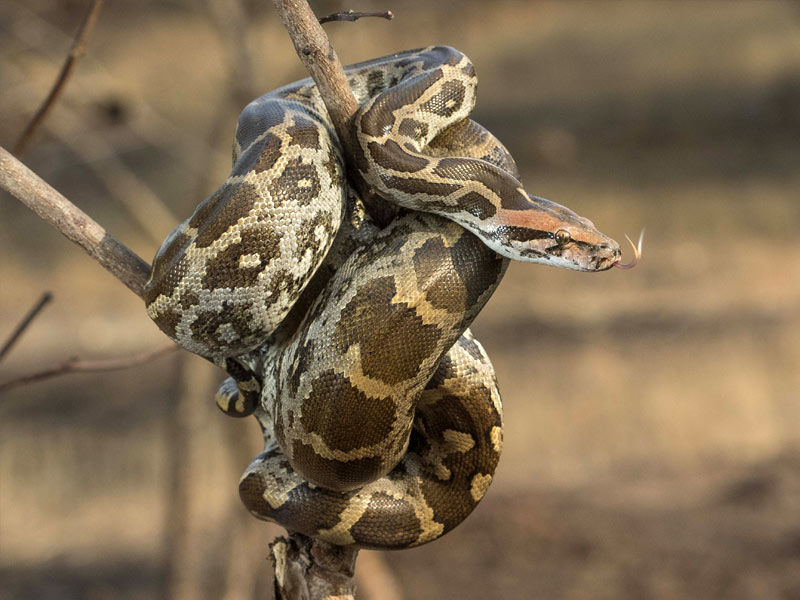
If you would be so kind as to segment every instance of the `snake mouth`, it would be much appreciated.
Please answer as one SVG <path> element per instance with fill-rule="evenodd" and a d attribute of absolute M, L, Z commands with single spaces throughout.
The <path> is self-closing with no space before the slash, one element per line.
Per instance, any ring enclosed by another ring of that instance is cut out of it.
<path fill-rule="evenodd" d="M 642 257 L 642 246 L 644 233 L 644 229 L 642 229 L 636 246 L 629 237 L 625 233 L 625 237 L 632 247 L 634 255 L 633 259 L 627 263 L 621 263 L 621 255 L 612 266 L 622 269 L 631 269 L 638 265 Z"/>

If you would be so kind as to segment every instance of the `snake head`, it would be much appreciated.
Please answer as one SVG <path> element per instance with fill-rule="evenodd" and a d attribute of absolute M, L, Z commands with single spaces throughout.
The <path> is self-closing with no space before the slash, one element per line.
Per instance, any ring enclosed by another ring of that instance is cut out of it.
<path fill-rule="evenodd" d="M 528 196 L 529 202 L 522 210 L 503 210 L 501 223 L 493 232 L 507 252 L 500 252 L 512 259 L 543 264 L 580 271 L 602 271 L 610 268 L 621 260 L 620 245 L 613 239 L 600 232 L 591 221 L 556 203 L 539 197 Z"/>

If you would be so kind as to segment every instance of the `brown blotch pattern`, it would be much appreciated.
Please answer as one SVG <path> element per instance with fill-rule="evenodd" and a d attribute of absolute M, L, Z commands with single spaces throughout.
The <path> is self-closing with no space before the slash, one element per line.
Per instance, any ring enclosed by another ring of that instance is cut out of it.
<path fill-rule="evenodd" d="M 252 171 L 256 173 L 260 173 L 271 170 L 281 155 L 281 140 L 275 135 L 271 133 L 266 133 L 264 138 L 250 148 L 241 156 L 234 166 L 230 176 L 243 176 Z"/>
<path fill-rule="evenodd" d="M 389 398 L 375 398 L 367 396 L 342 375 L 329 370 L 315 378 L 308 396 L 302 401 L 301 422 L 306 432 L 318 434 L 330 449 L 346 452 L 381 443 L 391 432 L 396 413 L 394 402 Z"/>
<path fill-rule="evenodd" d="M 340 521 L 339 516 L 349 504 L 350 498 L 346 495 L 320 488 L 312 489 L 305 483 L 296 488 L 289 494 L 289 498 L 284 506 L 274 512 L 276 520 L 281 523 L 285 523 L 288 529 L 302 532 L 310 536 L 314 536 L 318 530 L 333 528 Z M 283 520 L 285 514 L 288 520 Z"/>
<path fill-rule="evenodd" d="M 422 532 L 422 527 L 411 503 L 404 500 L 395 498 L 383 492 L 375 492 L 370 497 L 368 506 L 361 517 L 351 528 L 351 535 L 360 543 L 368 546 L 372 545 L 391 548 L 401 548 L 412 544 Z"/>
<path fill-rule="evenodd" d="M 314 149 L 320 149 L 320 143 L 317 125 L 310 120 L 296 115 L 293 120 L 294 124 L 287 129 L 287 133 L 292 139 L 292 143 L 305 148 Z"/>
<path fill-rule="evenodd" d="M 195 321 L 191 325 L 192 336 L 194 340 L 202 342 L 206 347 L 215 347 L 221 349 L 229 349 L 223 353 L 229 355 L 246 351 L 253 342 L 250 338 L 255 333 L 251 328 L 251 321 L 241 312 L 224 309 L 220 312 L 214 311 L 198 311 Z M 228 324 L 232 326 L 234 331 L 239 339 L 229 342 L 219 336 L 219 328 Z"/>
<path fill-rule="evenodd" d="M 298 158 L 287 164 L 280 176 L 274 182 L 274 188 L 277 193 L 273 195 L 282 201 L 289 200 L 303 206 L 311 204 L 317 197 L 321 188 L 316 169 L 313 165 L 304 163 L 302 158 Z"/>
<path fill-rule="evenodd" d="M 254 185 L 247 183 L 242 183 L 234 186 L 223 186 L 208 200 L 203 203 L 209 203 L 208 209 L 202 209 L 203 217 L 197 216 L 201 211 L 200 207 L 190 221 L 190 226 L 198 227 L 199 231 L 194 244 L 199 248 L 204 248 L 210 246 L 243 217 L 249 213 L 260 196 L 258 190 Z"/>
<path fill-rule="evenodd" d="M 230 245 L 216 256 L 208 261 L 206 272 L 202 280 L 203 287 L 208 289 L 249 287 L 256 283 L 259 275 L 272 260 L 280 256 L 279 242 L 281 237 L 271 228 L 262 223 L 260 227 L 248 229 L 240 233 L 241 241 Z M 260 262 L 256 265 L 244 267 L 239 265 L 240 257 L 249 254 L 259 254 Z"/>
<path fill-rule="evenodd" d="M 478 192 L 470 192 L 459 198 L 459 203 L 463 210 L 482 220 L 488 219 L 492 217 L 496 214 L 497 210 L 496 206 L 488 199 Z"/>
<path fill-rule="evenodd" d="M 367 79 L 368 96 L 373 97 L 384 89 L 385 73 L 381 70 L 377 69 L 369 72 Z"/>
<path fill-rule="evenodd" d="M 301 379 L 315 377 L 301 405 L 282 408 L 280 397 L 272 408 L 275 436 L 292 461 L 276 450 L 258 456 L 240 485 L 240 493 L 249 510 L 309 536 L 336 526 L 353 497 L 352 490 L 383 475 L 391 467 L 382 455 L 348 461 L 324 459 L 309 445 L 291 437 L 296 428 L 319 436 L 328 448 L 347 452 L 384 442 L 399 454 L 409 433 L 386 440 L 398 426 L 396 404 L 392 399 L 367 397 L 347 375 L 329 370 L 318 376 L 308 372 L 316 349 L 311 339 L 296 353 L 285 391 L 297 393 Z M 491 431 L 501 420 L 492 405 L 490 388 L 464 383 L 477 377 L 478 370 L 452 358 L 453 350 L 442 359 L 427 388 L 436 400 L 421 410 L 409 447 L 418 451 L 424 468 L 449 468 L 452 477 L 445 483 L 432 476 L 421 477 L 422 495 L 399 499 L 380 491 L 370 494 L 367 507 L 349 531 L 359 545 L 398 548 L 416 545 L 424 530 L 413 508 L 424 501 L 434 512 L 434 520 L 452 530 L 476 505 L 470 493 L 474 475 L 492 473 L 497 461 Z M 326 352 L 342 353 L 355 344 L 359 347 L 363 374 L 392 386 L 418 376 L 421 364 L 431 359 L 444 334 L 437 326 L 424 323 L 415 309 L 404 303 L 391 303 L 398 293 L 393 276 L 376 278 L 358 287 L 338 317 L 333 335 L 324 342 Z M 494 289 L 507 263 L 466 232 L 449 248 L 438 238 L 431 238 L 415 251 L 413 258 L 418 290 L 433 307 L 464 316 L 465 327 Z M 385 60 L 407 67 L 397 89 L 381 95 L 361 117 L 362 132 L 379 137 L 394 124 L 394 111 L 416 103 L 444 76 L 440 64 L 458 65 L 464 56 L 447 47 Z M 279 234 L 272 228 L 241 230 L 241 239 L 202 265 L 206 288 L 252 286 L 279 250 Z M 199 207 L 188 225 L 199 230 L 195 245 L 207 248 L 251 211 L 259 191 L 250 184 L 225 184 Z M 222 325 L 239 335 L 237 355 L 249 338 L 254 338 L 250 305 L 233 307 L 225 303 L 218 312 L 199 312 L 191 328 L 196 342 L 231 353 L 229 342 L 217 339 Z M 315 168 L 298 158 L 268 185 L 277 191 L 272 204 L 310 205 L 321 191 Z M 429 163 L 415 155 L 409 141 L 428 137 L 428 125 L 407 117 L 400 123 L 400 134 L 407 137 L 405 149 L 393 141 L 368 147 L 378 166 L 414 173 Z M 193 240 L 176 232 L 163 246 L 147 294 L 153 301 L 162 290 L 171 291 L 190 268 L 182 254 Z M 476 136 L 475 140 L 443 136 L 430 145 L 440 156 L 451 154 L 458 143 L 470 145 L 467 154 L 503 166 L 514 163 L 489 133 L 465 120 L 460 129 Z M 286 122 L 285 109 L 268 101 L 247 107 L 240 117 L 237 138 L 242 149 L 271 127 Z M 456 196 L 463 186 L 401 177 L 386 177 L 386 185 L 407 193 L 425 195 L 444 212 L 456 210 L 443 202 Z M 234 175 L 273 170 L 284 141 L 269 132 L 235 164 Z M 423 104 L 420 110 L 447 117 L 461 109 L 470 88 L 456 80 L 443 82 L 437 93 Z M 286 131 L 294 145 L 316 150 L 325 142 L 314 117 L 294 116 Z M 287 301 L 295 301 L 306 278 L 282 268 L 264 282 L 276 299 L 284 290 Z M 299 226 L 297 246 L 319 253 L 319 241 L 314 229 L 323 226 L 326 237 L 334 234 L 329 214 L 319 214 Z M 472 174 L 446 159 L 438 162 L 439 174 L 452 179 L 478 179 L 494 189 L 503 175 L 490 169 Z M 191 310 L 199 301 L 197 294 L 187 292 L 155 321 L 173 335 L 181 320 L 177 310 Z M 469 193 L 458 199 L 461 208 L 481 219 L 492 217 L 497 208 L 481 194 Z M 383 70 L 366 63 L 356 75 L 365 77 L 370 95 L 398 82 Z M 267 484 L 289 490 L 286 502 L 275 510 L 262 497 Z M 485 360 L 476 343 L 463 336 L 454 351 L 480 361 Z M 341 181 L 341 168 L 332 149 L 324 164 L 335 186 Z M 460 437 L 445 457 L 440 454 L 453 440 L 449 431 L 470 435 L 476 444 L 467 451 Z M 503 208 L 521 208 L 527 203 L 515 192 L 504 198 Z M 411 476 L 400 462 L 386 479 L 401 482 Z M 239 267 L 242 254 L 259 254 L 258 265 Z M 319 110 L 319 97 L 312 85 L 301 89 Z M 393 240 L 375 240 L 390 253 Z M 468 76 L 475 71 L 467 61 L 461 70 Z M 401 344 L 384 344 L 389 336 L 402 340 Z M 319 487 L 299 483 L 301 475 Z M 505 187 L 518 185 L 506 175 Z M 241 378 L 249 374 L 228 366 Z M 363 155 L 356 166 L 365 171 Z M 352 291 L 344 288 L 331 296 Z"/>
<path fill-rule="evenodd" d="M 184 292 L 181 296 L 180 301 L 180 305 L 184 310 L 190 308 L 195 305 L 199 302 L 199 296 L 192 292 Z"/>
<path fill-rule="evenodd" d="M 420 110 L 438 115 L 444 117 L 449 117 L 459 110 L 463 104 L 466 93 L 463 82 L 456 80 L 446 82 L 441 86 L 442 90 L 436 94 L 420 106 Z"/>
<path fill-rule="evenodd" d="M 410 78 L 401 82 L 393 89 L 391 94 L 385 93 L 380 95 L 368 110 L 363 113 L 359 119 L 362 131 L 369 136 L 380 137 L 387 126 L 391 128 L 394 124 L 394 111 L 415 102 L 437 81 L 442 78 L 441 70 L 436 72 Z"/>
<path fill-rule="evenodd" d="M 267 518 L 271 517 L 273 510 L 263 496 L 263 492 L 266 487 L 266 483 L 260 475 L 254 472 L 250 472 L 239 482 L 239 492 L 240 498 L 247 509 L 262 518 Z M 257 457 L 256 462 L 262 459 L 263 454 Z"/>
<path fill-rule="evenodd" d="M 299 473 L 310 482 L 330 490 L 339 491 L 346 491 L 354 489 L 381 476 L 385 470 L 380 457 L 370 457 L 345 461 L 334 460 L 321 457 L 312 447 L 297 440 L 292 444 L 292 464 Z"/>
<path fill-rule="evenodd" d="M 400 124 L 398 128 L 398 133 L 403 136 L 419 141 L 427 136 L 429 129 L 427 124 L 411 118 L 405 118 Z"/>
<path fill-rule="evenodd" d="M 342 170 L 339 159 L 337 157 L 335 151 L 331 147 L 327 158 L 324 163 L 324 166 L 330 177 L 331 187 L 340 186 L 342 183 Z"/>
<path fill-rule="evenodd" d="M 486 300 L 485 293 L 494 291 L 509 262 L 492 251 L 476 237 L 469 232 L 465 232 L 452 248 L 453 264 L 466 290 L 466 305 L 473 308 L 479 300 Z"/>
<path fill-rule="evenodd" d="M 468 161 L 457 158 L 441 158 L 433 172 L 442 177 L 463 180 L 478 181 L 500 196 L 502 208 L 517 210 L 525 208 L 531 208 L 531 204 L 527 197 L 518 190 L 519 182 L 507 172 L 499 167 L 488 162 Z"/>
<path fill-rule="evenodd" d="M 177 332 L 176 330 L 181 320 L 181 315 L 177 312 L 171 309 L 169 309 L 164 311 L 155 318 L 154 321 L 161 330 L 171 339 L 175 340 L 177 336 Z"/>
<path fill-rule="evenodd" d="M 428 166 L 429 160 L 423 157 L 415 156 L 407 152 L 398 144 L 393 140 L 387 140 L 383 145 L 376 142 L 369 142 L 368 148 L 372 157 L 378 165 L 386 169 L 409 172 L 416 172 Z"/>
<path fill-rule="evenodd" d="M 427 300 L 435 307 L 456 314 L 465 310 L 466 291 L 456 272 L 450 259 L 450 253 L 440 238 L 432 238 L 415 251 L 413 259 L 416 277 L 419 288 L 425 292 Z"/>
<path fill-rule="evenodd" d="M 434 511 L 434 519 L 443 524 L 447 532 L 458 524 L 473 510 L 476 503 L 470 493 L 473 477 L 477 474 L 493 474 L 500 457 L 495 451 L 489 433 L 493 427 L 501 425 L 501 419 L 493 407 L 489 390 L 485 386 L 471 386 L 467 393 L 457 396 L 445 393 L 438 401 L 419 412 L 418 419 L 430 440 L 436 440 L 442 448 L 448 445 L 444 434 L 448 429 L 469 435 L 476 444 L 466 452 L 457 451 L 454 447 L 441 461 L 442 465 L 449 469 L 451 476 L 445 483 L 433 477 L 420 480 L 423 494 Z M 417 442 L 416 446 L 423 448 L 421 455 L 425 455 L 431 448 L 427 443 Z"/>
<path fill-rule="evenodd" d="M 330 239 L 334 231 L 334 226 L 331 222 L 332 219 L 331 214 L 321 211 L 311 219 L 303 222 L 299 228 L 296 235 L 298 247 L 310 251 L 316 256 L 319 252 L 324 237 Z M 322 239 L 318 236 L 316 231 L 319 227 L 323 227 L 324 233 Z"/>
<path fill-rule="evenodd" d="M 145 303 L 149 305 L 161 294 L 170 295 L 180 282 L 188 271 L 189 267 L 188 261 L 183 253 L 192 241 L 191 237 L 181 233 L 182 226 L 173 230 L 159 249 L 153 260 L 152 273 L 145 286 L 144 293 Z"/>
<path fill-rule="evenodd" d="M 432 182 L 423 179 L 408 177 L 391 176 L 384 179 L 384 183 L 389 187 L 410 194 L 434 195 L 447 196 L 460 190 L 462 186 L 458 184 L 451 184 Z"/>
<path fill-rule="evenodd" d="M 363 374 L 391 385 L 397 384 L 418 374 L 421 363 L 431 355 L 442 335 L 438 327 L 424 323 L 414 310 L 403 303 L 391 303 L 397 291 L 392 277 L 381 277 L 373 280 L 360 287 L 355 295 L 346 305 L 337 324 L 333 341 L 343 354 L 352 344 L 359 344 Z M 403 341 L 397 344 L 385 344 L 388 337 Z"/>

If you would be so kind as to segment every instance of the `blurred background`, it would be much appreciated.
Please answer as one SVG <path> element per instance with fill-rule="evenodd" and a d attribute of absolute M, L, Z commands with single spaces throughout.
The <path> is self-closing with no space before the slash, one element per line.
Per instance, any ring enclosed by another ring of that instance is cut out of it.
<path fill-rule="evenodd" d="M 319 16 L 343 9 L 394 11 L 395 19 L 325 25 L 342 62 L 349 63 L 428 44 L 450 44 L 471 56 L 481 81 L 475 118 L 503 140 L 517 159 L 527 190 L 569 206 L 617 239 L 647 227 L 644 262 L 635 270 L 590 275 L 516 263 L 473 327 L 495 363 L 506 412 L 505 451 L 492 488 L 474 514 L 452 533 L 425 547 L 394 553 L 361 552 L 357 574 L 362 598 L 800 599 L 800 5 L 794 2 L 557 2 L 365 1 L 311 3 Z M 266 545 L 281 529 L 248 516 L 236 496 L 238 477 L 260 447 L 255 421 L 228 419 L 213 408 L 212 394 L 223 373 L 184 353 L 174 354 L 119 372 L 77 374 L 17 388 L 0 395 L 0 598 L 268 598 L 272 592 Z M 227 176 L 234 121 L 249 99 L 306 75 L 267 0 L 108 2 L 66 91 L 23 158 L 29 166 L 149 262 L 163 237 Z M 122 358 L 163 346 L 166 340 L 148 319 L 140 300 L 16 200 L 2 194 L 0 205 L 0 341 L 46 289 L 55 297 L 0 366 L 0 383 L 74 356 L 89 359 Z M 57 76 L 89 1 L 5 0 L 0 6 L 0 145 L 10 149 Z"/>

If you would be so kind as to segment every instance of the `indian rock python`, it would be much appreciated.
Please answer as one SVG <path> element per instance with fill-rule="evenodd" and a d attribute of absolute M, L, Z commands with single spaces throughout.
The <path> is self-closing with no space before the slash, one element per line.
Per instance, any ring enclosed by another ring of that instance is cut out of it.
<path fill-rule="evenodd" d="M 336 544 L 399 549 L 432 541 L 460 523 L 485 494 L 498 460 L 502 441 L 501 402 L 490 361 L 467 328 L 498 285 L 510 258 L 587 271 L 606 270 L 620 259 L 619 245 L 571 210 L 523 191 L 512 156 L 493 135 L 467 117 L 475 104 L 476 76 L 468 58 L 449 47 L 409 51 L 350 66 L 345 70 L 361 107 L 355 118 L 359 152 L 354 165 L 367 184 L 395 207 L 393 221 L 380 228 L 345 181 L 342 151 L 316 87 L 309 79 L 278 89 L 248 104 L 239 118 L 234 144 L 233 171 L 221 187 L 166 239 L 155 258 L 146 291 L 147 312 L 160 328 L 180 345 L 223 366 L 232 377 L 222 384 L 216 401 L 226 413 L 239 416 L 255 413 L 267 443 L 240 481 L 241 498 L 254 515 Z"/>

